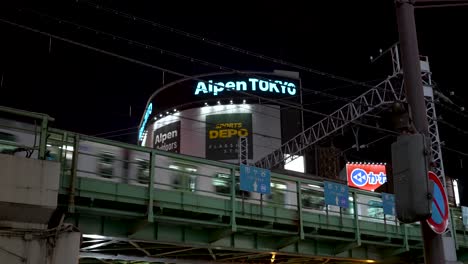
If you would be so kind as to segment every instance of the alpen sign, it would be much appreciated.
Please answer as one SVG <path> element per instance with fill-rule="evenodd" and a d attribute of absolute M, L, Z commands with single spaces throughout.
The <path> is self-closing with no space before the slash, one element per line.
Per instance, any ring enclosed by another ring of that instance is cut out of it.
<path fill-rule="evenodd" d="M 166 151 L 170 152 L 179 153 L 180 151 L 180 121 L 176 121 L 165 126 L 159 128 L 154 131 L 154 148 L 157 149 Z"/>
<path fill-rule="evenodd" d="M 229 81 L 221 82 L 213 82 L 213 80 L 209 80 L 206 82 L 198 82 L 194 93 L 195 95 L 204 94 L 212 94 L 216 96 L 221 93 L 227 91 L 257 92 L 285 95 L 294 95 L 297 93 L 296 86 L 294 83 L 286 81 L 261 79 L 253 78 L 249 78 L 246 80 Z"/>

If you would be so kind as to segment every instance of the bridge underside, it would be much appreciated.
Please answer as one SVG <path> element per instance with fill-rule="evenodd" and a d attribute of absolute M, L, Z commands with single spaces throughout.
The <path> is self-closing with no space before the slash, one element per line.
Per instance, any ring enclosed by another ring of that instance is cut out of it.
<path fill-rule="evenodd" d="M 357 224 L 352 215 L 341 213 L 321 214 L 303 211 L 301 217 L 295 209 L 247 203 L 237 200 L 234 212 L 231 201 L 188 192 L 171 190 L 156 190 L 154 197 L 154 219 L 147 218 L 147 195 L 144 187 L 107 182 L 86 178 L 78 178 L 78 184 L 80 191 L 73 205 L 73 213 L 68 213 L 65 221 L 76 225 L 84 235 L 81 252 L 81 263 L 108 263 L 112 260 L 135 260 L 153 263 L 207 263 L 211 262 L 234 263 L 271 263 L 274 254 L 274 263 L 371 263 L 375 261 L 389 263 L 411 263 L 422 259 L 422 245 L 420 241 L 420 231 L 418 226 L 400 226 L 390 222 L 384 223 L 359 220 Z M 64 207 L 69 206 L 65 190 L 59 199 Z"/>

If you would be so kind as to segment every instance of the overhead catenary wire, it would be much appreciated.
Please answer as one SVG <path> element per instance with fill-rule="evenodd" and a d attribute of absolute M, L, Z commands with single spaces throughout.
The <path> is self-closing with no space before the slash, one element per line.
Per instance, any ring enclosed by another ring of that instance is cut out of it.
<path fill-rule="evenodd" d="M 0 19 L 0 22 L 7 24 L 26 30 L 30 31 L 56 39 L 71 44 L 94 51 L 127 61 L 143 66 L 166 72 L 180 77 L 192 78 L 192 76 L 162 67 L 145 62 L 102 49 L 86 44 L 76 41 L 43 31 L 27 26 L 20 24 L 4 19 Z M 245 92 L 233 90 L 234 92 L 246 95 L 252 97 L 256 97 L 263 100 L 268 102 L 272 102 L 279 105 L 287 106 L 310 113 L 318 115 L 324 117 L 329 117 L 333 118 L 337 120 L 344 121 L 341 118 L 333 117 L 323 113 L 309 109 L 304 109 L 303 107 L 286 103 L 273 99 L 258 95 L 253 95 Z M 351 121 L 350 123 L 361 126 L 390 133 L 397 133 L 397 132 L 369 125 L 367 125 L 357 121 Z M 207 81 L 199 78 L 195 79 L 192 79 L 207 83 Z"/>
<path fill-rule="evenodd" d="M 59 23 L 68 24 L 74 26 L 80 30 L 84 29 L 95 33 L 101 35 L 110 37 L 113 40 L 121 40 L 128 44 L 138 46 L 145 49 L 149 49 L 158 51 L 163 54 L 194 63 L 197 63 L 204 66 L 215 68 L 219 70 L 230 71 L 237 74 L 253 77 L 263 80 L 270 81 L 266 77 L 244 72 L 236 69 L 219 64 L 210 62 L 165 49 L 149 44 L 134 40 L 100 30 L 86 26 L 67 20 L 55 17 L 33 10 L 28 10 L 31 12 L 42 17 L 45 17 L 49 19 L 54 20 Z M 351 103 L 352 99 L 351 99 L 325 92 L 328 90 L 332 90 L 341 88 L 354 86 L 356 84 L 349 84 L 344 86 L 330 88 L 323 91 L 302 87 L 303 95 L 312 94 L 320 95 L 326 97 L 332 98 L 336 100 L 340 100 Z M 286 98 L 278 99 L 283 101 L 299 96 L 295 95 Z M 362 82 L 367 85 L 369 81 L 371 82 L 383 79 L 379 78 L 374 80 Z M 375 86 L 367 86 L 369 87 L 376 88 Z"/>
<path fill-rule="evenodd" d="M 208 38 L 172 27 L 150 20 L 146 19 L 111 8 L 100 5 L 88 0 L 77 0 L 77 2 L 81 2 L 100 10 L 106 11 L 106 12 L 126 18 L 132 21 L 138 21 L 167 31 L 173 33 L 207 43 L 208 44 L 246 55 L 278 64 L 298 69 L 306 72 L 325 77 L 369 88 L 374 88 L 374 87 L 365 83 L 322 71 L 308 67 L 303 66 L 280 59 L 274 58 L 269 56 L 254 52 Z"/>

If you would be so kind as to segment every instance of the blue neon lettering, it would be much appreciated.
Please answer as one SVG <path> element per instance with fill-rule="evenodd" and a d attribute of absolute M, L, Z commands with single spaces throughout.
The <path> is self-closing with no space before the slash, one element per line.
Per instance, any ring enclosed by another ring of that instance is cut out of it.
<path fill-rule="evenodd" d="M 259 82 L 259 87 L 261 91 L 265 91 L 264 92 L 269 90 L 269 85 L 268 85 L 269 83 L 267 81 L 261 80 Z"/>
<path fill-rule="evenodd" d="M 227 90 L 233 90 L 231 89 L 236 87 L 236 84 L 233 82 L 227 82 L 225 86 Z"/>
<path fill-rule="evenodd" d="M 224 83 L 220 82 L 216 83 L 215 83 L 214 87 L 214 91 L 213 93 L 215 96 L 219 94 L 218 93 L 223 91 L 224 89 Z"/>
<path fill-rule="evenodd" d="M 280 91 L 279 91 L 277 86 L 276 83 L 274 83 L 270 81 L 269 84 L 269 91 L 271 92 L 280 93 Z"/>
<path fill-rule="evenodd" d="M 236 90 L 239 91 L 247 91 L 247 83 L 243 81 L 237 81 L 236 84 Z"/>
<path fill-rule="evenodd" d="M 206 86 L 204 82 L 199 82 L 197 85 L 197 87 L 195 91 L 195 95 L 197 95 L 201 92 L 205 93 L 204 94 L 208 93 Z"/>
<path fill-rule="evenodd" d="M 253 78 L 249 78 L 249 82 L 251 82 L 252 86 L 252 91 L 256 91 L 256 84 L 258 81 L 258 79 Z"/>
<path fill-rule="evenodd" d="M 207 81 L 209 82 L 208 87 L 208 89 L 210 93 L 213 92 L 212 80 Z"/>
<path fill-rule="evenodd" d="M 286 88 L 283 84 L 282 81 L 276 80 L 275 83 L 279 84 L 281 88 L 281 93 L 284 94 L 286 93 Z"/>
<path fill-rule="evenodd" d="M 292 83 L 290 83 L 287 85 L 288 89 L 287 89 L 289 94 L 291 95 L 295 95 L 296 93 L 296 86 Z"/>
<path fill-rule="evenodd" d="M 150 103 L 145 113 L 142 125 L 139 130 L 139 139 L 141 139 L 143 133 L 148 119 L 150 115 L 152 112 L 152 103 Z"/>
<path fill-rule="evenodd" d="M 256 78 L 249 78 L 247 82 L 245 81 L 238 81 L 218 82 L 214 83 L 212 79 L 204 82 L 198 82 L 194 93 L 195 95 L 204 94 L 212 94 L 216 96 L 225 91 L 237 90 L 238 91 L 258 91 L 271 93 L 276 94 L 284 94 L 295 95 L 297 92 L 296 85 L 293 83 L 277 80 L 260 80 Z"/>

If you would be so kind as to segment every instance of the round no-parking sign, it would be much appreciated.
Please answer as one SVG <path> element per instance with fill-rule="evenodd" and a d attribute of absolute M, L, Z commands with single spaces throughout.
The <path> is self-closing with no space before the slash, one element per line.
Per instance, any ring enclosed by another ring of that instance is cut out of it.
<path fill-rule="evenodd" d="M 427 222 L 431 228 L 435 233 L 440 234 L 444 233 L 448 225 L 449 211 L 449 207 L 447 197 L 443 186 L 436 174 L 430 171 L 429 174 L 429 180 L 434 182 L 433 198 L 432 203 L 432 214 L 427 220 Z"/>

